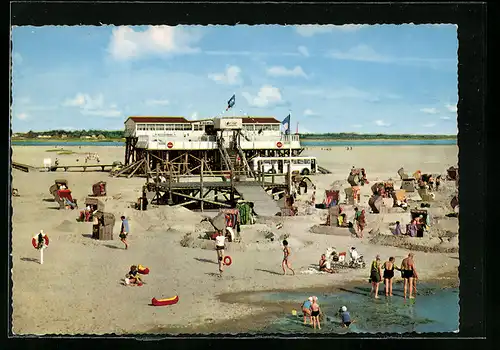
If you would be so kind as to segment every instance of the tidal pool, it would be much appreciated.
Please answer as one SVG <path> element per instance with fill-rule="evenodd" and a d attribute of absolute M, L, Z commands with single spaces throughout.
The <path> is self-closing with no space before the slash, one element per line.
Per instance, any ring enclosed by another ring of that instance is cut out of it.
<path fill-rule="evenodd" d="M 418 292 L 416 299 L 408 300 L 403 299 L 402 285 L 395 284 L 393 288 L 393 296 L 387 298 L 381 293 L 379 301 L 369 297 L 370 285 L 341 288 L 339 292 L 332 294 L 323 294 L 312 291 L 307 294 L 300 292 L 270 292 L 254 293 L 248 300 L 252 303 L 259 302 L 293 305 L 286 314 L 268 319 L 267 325 L 249 331 L 253 333 L 307 333 L 311 332 L 332 333 L 379 333 L 393 333 L 416 332 L 420 333 L 435 332 L 456 332 L 459 328 L 459 288 L 444 288 L 434 285 L 419 283 Z M 300 307 L 301 302 L 311 295 L 316 295 L 324 314 L 321 330 L 313 330 L 311 325 L 303 325 L 303 319 Z M 341 306 L 346 306 L 355 321 L 348 330 L 340 327 L 340 320 L 337 312 Z M 292 309 L 297 310 L 297 315 L 292 315 Z M 380 287 L 382 292 L 384 287 L 382 283 Z"/>

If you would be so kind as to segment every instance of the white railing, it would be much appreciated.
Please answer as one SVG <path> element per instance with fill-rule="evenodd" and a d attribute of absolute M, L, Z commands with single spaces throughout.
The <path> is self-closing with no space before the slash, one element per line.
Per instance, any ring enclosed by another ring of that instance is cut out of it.
<path fill-rule="evenodd" d="M 196 138 L 163 136 L 139 135 L 136 147 L 157 150 L 166 150 L 170 149 L 175 150 L 183 149 L 202 150 L 217 149 L 218 147 L 215 136 L 205 136 Z M 283 137 L 271 139 L 267 138 L 256 138 L 249 141 L 242 137 L 240 141 L 240 146 L 243 150 L 256 149 L 286 149 L 290 148 L 297 149 L 301 147 L 298 135 L 283 135 Z M 224 138 L 224 147 L 229 147 L 229 141 Z"/>

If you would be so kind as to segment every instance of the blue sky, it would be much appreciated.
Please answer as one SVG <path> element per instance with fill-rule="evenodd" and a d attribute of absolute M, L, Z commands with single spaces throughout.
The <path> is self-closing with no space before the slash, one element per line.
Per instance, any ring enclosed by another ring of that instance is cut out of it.
<path fill-rule="evenodd" d="M 236 94 L 236 103 L 230 115 L 274 116 L 281 121 L 291 111 L 291 124 L 294 132 L 298 121 L 300 132 L 329 132 L 451 134 L 457 133 L 457 52 L 458 48 L 457 29 L 456 25 L 438 25 L 252 26 L 161 26 L 103 27 L 79 26 L 13 27 L 12 32 L 12 88 L 13 92 L 12 127 L 14 132 L 49 130 L 57 128 L 70 129 L 123 129 L 123 123 L 129 115 L 184 116 L 191 120 L 221 115 L 232 93 Z"/>

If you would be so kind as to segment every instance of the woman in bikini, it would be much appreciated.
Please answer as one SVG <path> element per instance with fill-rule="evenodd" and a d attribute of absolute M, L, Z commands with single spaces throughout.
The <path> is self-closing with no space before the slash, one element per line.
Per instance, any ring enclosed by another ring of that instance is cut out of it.
<path fill-rule="evenodd" d="M 290 248 L 289 248 L 287 240 L 283 240 L 283 249 L 284 257 L 282 263 L 283 274 L 286 275 L 286 268 L 290 269 L 291 270 L 293 275 L 295 275 L 295 273 L 291 266 L 289 259 L 291 252 Z"/>
<path fill-rule="evenodd" d="M 392 291 L 394 272 L 395 269 L 399 269 L 394 265 L 395 258 L 394 257 L 390 257 L 388 261 L 385 262 L 383 266 L 384 268 L 383 276 L 384 280 L 385 288 L 385 295 L 388 296 L 393 296 Z"/>
<path fill-rule="evenodd" d="M 381 256 L 377 255 L 375 260 L 372 262 L 371 266 L 370 277 L 370 281 L 372 285 L 372 290 L 371 288 L 370 297 L 372 293 L 374 294 L 374 298 L 379 299 L 378 295 L 379 285 L 382 279 L 381 277 L 382 275 L 382 267 L 380 263 L 380 257 Z"/>
<path fill-rule="evenodd" d="M 315 329 L 317 324 L 319 330 L 321 327 L 319 317 L 321 313 L 321 310 L 319 305 L 317 302 L 317 297 L 315 296 L 313 296 L 313 298 L 310 309 L 311 309 L 311 316 L 313 323 L 313 328 Z"/>

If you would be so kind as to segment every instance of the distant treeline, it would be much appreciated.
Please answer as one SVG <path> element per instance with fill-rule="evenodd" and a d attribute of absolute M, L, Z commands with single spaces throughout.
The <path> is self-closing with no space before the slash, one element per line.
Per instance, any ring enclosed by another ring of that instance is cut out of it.
<path fill-rule="evenodd" d="M 108 139 L 120 139 L 124 138 L 124 131 L 120 130 L 118 131 L 102 130 L 91 129 L 87 130 L 56 130 L 33 132 L 35 131 L 30 131 L 26 133 L 15 133 L 20 137 L 29 138 L 27 139 L 37 138 L 40 136 L 55 138 L 68 138 L 72 139 L 75 138 L 90 137 L 94 137 L 92 136 Z"/>
<path fill-rule="evenodd" d="M 301 139 L 317 139 L 340 140 L 359 140 L 382 139 L 390 140 L 405 139 L 432 140 L 430 139 L 456 139 L 457 135 L 424 135 L 402 134 L 371 134 L 349 133 L 309 133 L 307 134 L 300 134 Z M 86 138 L 123 139 L 124 137 L 124 131 L 120 130 L 111 131 L 109 130 L 104 130 L 91 129 L 87 130 L 61 130 L 39 131 L 38 132 L 32 131 L 25 133 L 14 133 L 19 137 L 30 139 L 38 138 L 41 136 L 47 138 L 62 138 L 75 139 Z"/>
<path fill-rule="evenodd" d="M 451 139 L 455 139 L 458 137 L 455 135 L 430 135 L 398 134 L 371 134 L 349 133 L 327 133 L 315 134 L 310 133 L 306 134 L 300 134 L 300 139 L 317 139 L 340 140 L 362 140 L 379 139 L 392 140 L 405 139 L 432 140 Z"/>

